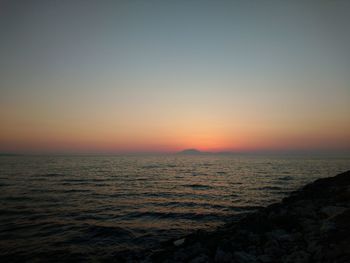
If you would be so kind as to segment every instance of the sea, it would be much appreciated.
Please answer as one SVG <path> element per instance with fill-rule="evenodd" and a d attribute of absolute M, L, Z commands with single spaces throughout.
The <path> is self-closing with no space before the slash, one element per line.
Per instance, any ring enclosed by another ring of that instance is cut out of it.
<path fill-rule="evenodd" d="M 156 249 L 162 242 L 178 238 L 197 230 L 212 230 L 244 213 L 250 213 L 263 206 L 280 201 L 291 192 L 316 179 L 335 175 L 350 169 L 350 157 L 242 155 L 166 155 L 50 156 L 0 156 L 0 262 L 43 262 L 58 261 L 91 262 L 118 261 L 118 255 Z"/>

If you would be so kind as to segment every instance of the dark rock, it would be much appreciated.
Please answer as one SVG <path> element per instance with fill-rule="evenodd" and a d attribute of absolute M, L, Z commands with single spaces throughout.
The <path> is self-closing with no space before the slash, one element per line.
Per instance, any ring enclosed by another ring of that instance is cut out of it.
<path fill-rule="evenodd" d="M 252 263 L 257 262 L 257 260 L 255 256 L 250 254 L 243 251 L 239 251 L 234 253 L 234 256 L 237 262 L 242 263 Z"/>
<path fill-rule="evenodd" d="M 184 238 L 174 241 L 174 245 L 176 246 L 180 246 L 180 245 L 184 244 L 185 240 L 185 238 Z"/>
<path fill-rule="evenodd" d="M 290 241 L 291 239 L 291 235 L 286 232 L 285 230 L 281 229 L 276 229 L 272 231 L 265 234 L 267 235 L 269 239 L 273 239 L 277 241 Z"/>
<path fill-rule="evenodd" d="M 200 255 L 191 260 L 190 263 L 205 263 L 209 262 L 209 257 L 207 255 L 203 254 Z"/>
<path fill-rule="evenodd" d="M 324 214 L 329 218 L 334 217 L 338 215 L 343 213 L 346 209 L 345 207 L 333 206 L 326 206 L 321 209 L 321 212 Z"/>
<path fill-rule="evenodd" d="M 309 254 L 303 251 L 297 251 L 288 255 L 283 259 L 282 260 L 283 263 L 307 263 L 309 260 Z"/>
<path fill-rule="evenodd" d="M 266 263 L 272 262 L 273 261 L 271 257 L 268 255 L 264 254 L 262 255 L 261 255 L 257 258 L 259 262 Z"/>
<path fill-rule="evenodd" d="M 267 241 L 264 250 L 265 254 L 270 255 L 274 257 L 279 256 L 283 253 L 283 250 L 282 252 L 279 246 L 279 244 L 276 240 L 272 239 L 271 239 Z"/>
<path fill-rule="evenodd" d="M 215 262 L 221 262 L 223 263 L 228 262 L 232 262 L 233 258 L 231 253 L 230 252 L 226 252 L 224 251 L 220 248 L 219 247 L 216 251 L 215 258 Z"/>

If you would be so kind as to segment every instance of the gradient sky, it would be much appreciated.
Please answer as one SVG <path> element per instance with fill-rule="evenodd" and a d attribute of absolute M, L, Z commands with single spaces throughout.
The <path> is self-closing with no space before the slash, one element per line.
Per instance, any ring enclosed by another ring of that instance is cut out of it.
<path fill-rule="evenodd" d="M 215 151 L 297 150 L 336 151 L 350 151 L 350 1 L 199 1 L 189 0 L 165 1 L 100 1 L 0 0 L 0 152 L 133 152 L 142 151 L 169 152 L 187 148 Z"/>

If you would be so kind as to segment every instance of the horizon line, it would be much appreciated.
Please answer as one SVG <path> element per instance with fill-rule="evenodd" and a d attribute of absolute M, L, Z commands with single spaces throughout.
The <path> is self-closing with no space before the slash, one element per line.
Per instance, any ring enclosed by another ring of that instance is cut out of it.
<path fill-rule="evenodd" d="M 272 154 L 285 155 L 302 155 L 309 154 L 322 155 L 329 154 L 331 155 L 348 154 L 350 155 L 350 149 L 339 149 L 335 150 L 325 149 L 308 149 L 302 150 L 298 149 L 280 150 L 270 150 L 266 149 L 258 150 L 236 150 L 208 151 L 202 151 L 195 148 L 188 148 L 183 150 L 175 151 L 113 151 L 0 151 L 0 156 L 27 156 L 34 155 L 32 156 L 49 155 L 77 155 L 94 156 L 99 155 L 103 156 L 124 155 L 172 155 L 181 154 L 186 155 L 185 151 L 190 150 L 194 150 L 198 151 L 198 155 L 221 155 L 253 154 L 266 155 Z"/>

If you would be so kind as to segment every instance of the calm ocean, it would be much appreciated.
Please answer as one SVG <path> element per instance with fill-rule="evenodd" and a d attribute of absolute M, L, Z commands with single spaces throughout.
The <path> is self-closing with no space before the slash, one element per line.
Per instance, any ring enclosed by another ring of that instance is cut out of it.
<path fill-rule="evenodd" d="M 16 156 L 0 157 L 0 261 L 47 260 L 55 258 L 80 261 L 112 259 L 124 251 L 136 251 L 142 249 L 156 247 L 160 242 L 187 234 L 197 229 L 210 229 L 224 223 L 237 214 L 252 211 L 257 208 L 280 200 L 290 192 L 317 178 L 331 176 L 350 169 L 350 158 L 282 157 L 223 155 L 185 156 L 174 155 L 160 156 Z"/>

